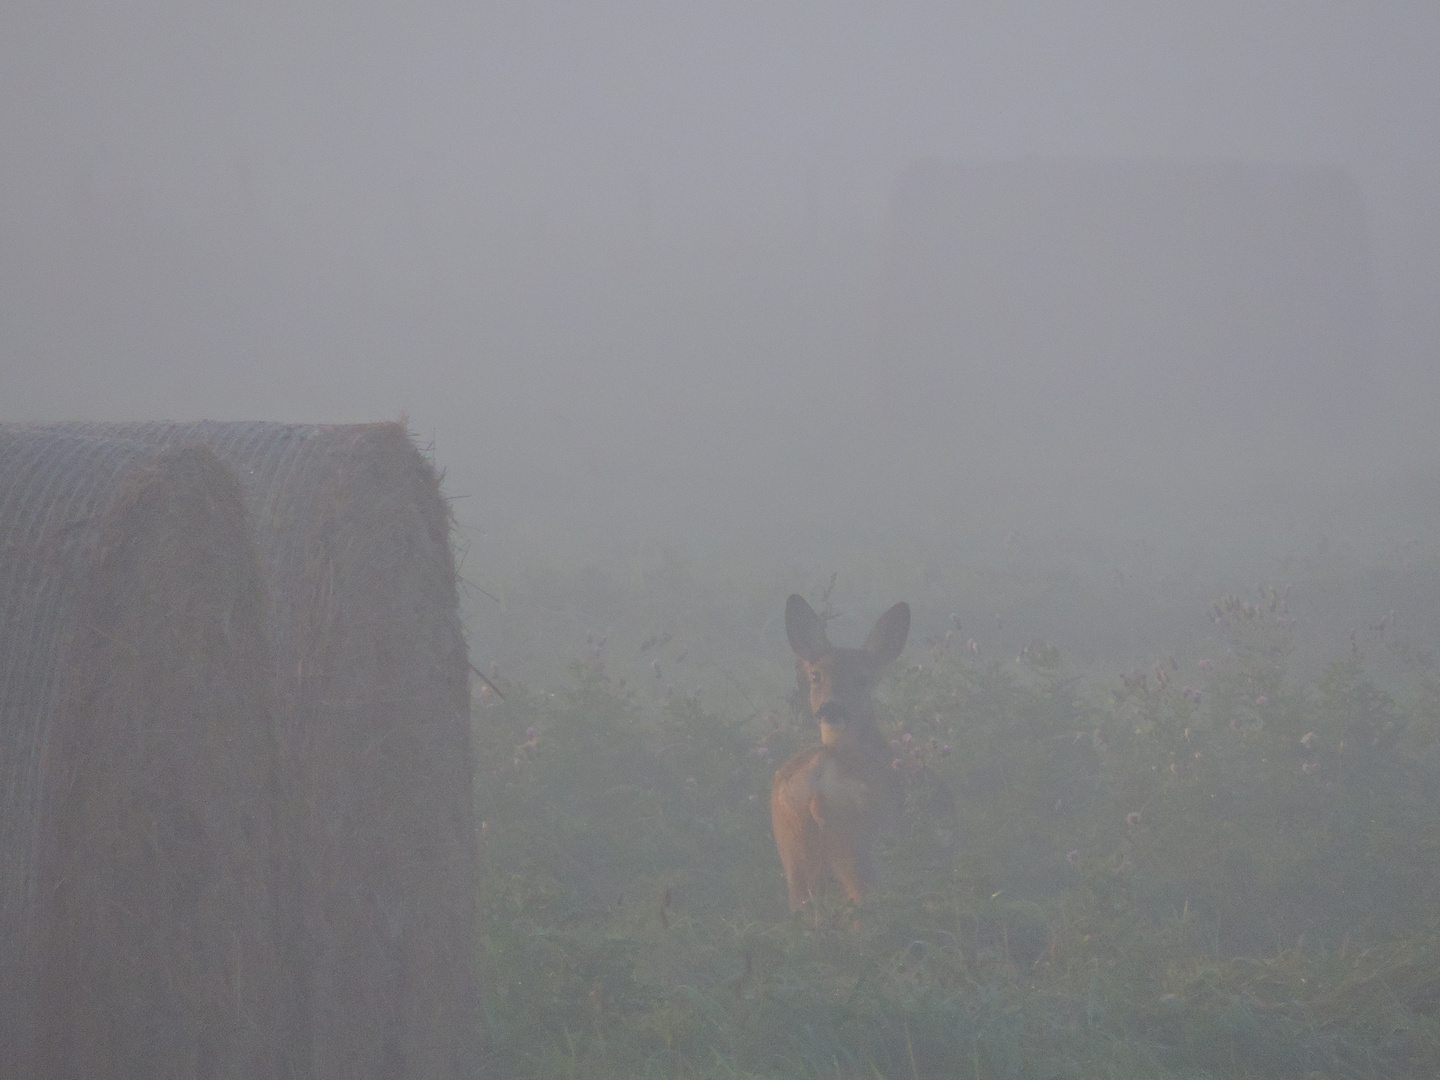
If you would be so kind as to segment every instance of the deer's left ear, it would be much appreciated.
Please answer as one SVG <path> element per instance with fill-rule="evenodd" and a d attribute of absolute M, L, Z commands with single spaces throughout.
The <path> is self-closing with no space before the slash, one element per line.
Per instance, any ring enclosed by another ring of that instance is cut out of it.
<path fill-rule="evenodd" d="M 911 614 L 907 603 L 901 601 L 881 615 L 867 638 L 864 648 L 872 657 L 877 665 L 886 665 L 897 659 L 903 649 L 908 636 Z"/>
<path fill-rule="evenodd" d="M 791 594 L 786 605 L 786 627 L 788 640 L 795 654 L 807 663 L 814 663 L 831 650 L 826 634 L 824 622 L 799 594 Z"/>

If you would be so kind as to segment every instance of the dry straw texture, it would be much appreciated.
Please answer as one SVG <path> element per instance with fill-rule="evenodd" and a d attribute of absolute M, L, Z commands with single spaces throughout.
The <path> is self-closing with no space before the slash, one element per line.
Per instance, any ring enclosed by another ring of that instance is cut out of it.
<path fill-rule="evenodd" d="M 235 476 L 210 451 L 195 447 L 159 452 L 138 442 L 0 427 L 0 845 L 7 867 L 0 879 L 0 1075 L 61 1077 L 272 1076 L 278 1073 L 289 982 L 277 964 L 273 837 L 278 780 L 258 563 Z"/>
<path fill-rule="evenodd" d="M 69 429 L 165 447 L 205 444 L 239 476 L 256 540 L 267 594 L 282 792 L 277 809 L 282 847 L 280 944 L 296 993 L 284 1051 L 294 1074 L 319 1078 L 471 1076 L 477 1067 L 480 1011 L 473 956 L 478 877 L 470 747 L 467 656 L 459 621 L 449 515 L 435 472 L 397 424 L 332 427 L 203 423 L 187 425 L 83 425 Z"/>

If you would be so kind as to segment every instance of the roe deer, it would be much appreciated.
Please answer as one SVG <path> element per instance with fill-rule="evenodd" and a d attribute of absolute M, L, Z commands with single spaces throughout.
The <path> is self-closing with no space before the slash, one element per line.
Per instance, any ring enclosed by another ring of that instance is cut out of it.
<path fill-rule="evenodd" d="M 790 595 L 786 607 L 786 632 L 797 659 L 797 677 L 809 696 L 810 709 L 820 726 L 821 745 L 796 754 L 777 771 L 772 790 L 772 824 L 780 857 L 786 876 L 791 910 L 798 910 L 814 895 L 822 876 L 828 872 L 841 885 L 850 901 L 859 903 L 872 876 L 870 848 L 878 831 L 898 824 L 904 797 L 903 779 L 892 766 L 892 752 L 877 727 L 873 691 L 883 669 L 900 655 L 908 635 L 911 611 L 905 602 L 895 604 L 878 619 L 862 648 L 835 648 L 827 639 L 824 622 L 800 595 Z"/>

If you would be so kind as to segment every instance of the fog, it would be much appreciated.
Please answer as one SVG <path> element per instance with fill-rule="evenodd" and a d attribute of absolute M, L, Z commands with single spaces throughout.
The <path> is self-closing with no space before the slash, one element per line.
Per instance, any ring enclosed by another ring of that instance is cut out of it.
<path fill-rule="evenodd" d="M 567 4 L 12 0 L 0 5 L 0 422 L 256 420 L 335 424 L 403 419 L 441 470 L 454 519 L 472 694 L 467 718 L 441 507 L 423 470 L 337 455 L 334 479 L 289 483 L 252 530 L 286 568 L 266 585 L 280 627 L 275 751 L 227 731 L 260 715 L 261 686 L 197 663 L 151 696 L 125 697 L 192 627 L 223 626 L 225 664 L 259 664 L 205 588 L 166 617 L 170 560 L 116 590 L 145 615 L 77 625 L 74 735 L 4 704 L 47 801 L 8 834 L 79 836 L 44 897 L 74 923 L 32 923 L 116 987 L 133 978 L 248 1010 L 183 920 L 225 936 L 256 1000 L 241 899 L 288 972 L 266 1003 L 289 1075 L 327 1075 L 352 1050 L 386 1075 L 601 1076 L 1440 1075 L 1434 992 L 1440 981 L 1440 163 L 1440 4 L 1332 2 Z M 802 828 L 833 870 L 868 855 L 877 793 L 902 773 L 906 811 L 866 898 L 821 884 L 789 921 L 769 794 L 797 760 L 817 778 Z M 11 597 L 55 611 L 53 559 L 129 567 L 48 480 L 15 488 L 41 526 L 10 529 Z M 853 648 L 898 600 L 913 611 L 845 662 L 866 681 L 821 748 L 792 652 L 831 666 L 817 638 Z M 142 1054 L 173 1018 L 128 1007 L 71 1036 L 69 1004 L 23 1038 L 98 1049 L 111 1026 Z M 229 547 L 174 566 L 204 576 L 229 557 L 235 594 L 261 596 L 238 515 Z M 213 876 L 208 855 L 244 817 L 244 859 L 272 850 L 272 893 L 243 859 Z M 280 763 L 272 819 L 231 794 Z M 201 799 L 157 820 L 170 770 Z M 173 893 L 134 937 L 128 899 Z M 230 906 L 193 899 L 210 878 L 235 884 Z M 806 634 L 786 630 L 788 595 L 810 603 Z M 135 718 L 100 730 L 111 686 Z M 206 1050 L 195 1070 L 246 1072 Z M 118 771 L 97 752 L 129 739 Z M 191 728 L 218 736 L 186 758 Z"/>
<path fill-rule="evenodd" d="M 1440 394 L 1440 15 L 1419 5 L 1235 4 L 1138 12 L 1132 5 L 1040 6 L 624 5 L 194 5 L 163 2 L 125 5 L 15 4 L 0 18 L 0 420 L 255 418 L 333 422 L 405 416 L 442 465 L 473 555 L 466 571 L 484 581 L 500 548 L 585 563 L 660 542 L 700 560 L 735 549 L 825 575 L 857 547 L 1070 538 L 1158 545 L 1160 565 L 1214 566 L 1252 580 L 1323 534 L 1384 548 L 1431 526 L 1440 455 L 1431 417 Z"/>

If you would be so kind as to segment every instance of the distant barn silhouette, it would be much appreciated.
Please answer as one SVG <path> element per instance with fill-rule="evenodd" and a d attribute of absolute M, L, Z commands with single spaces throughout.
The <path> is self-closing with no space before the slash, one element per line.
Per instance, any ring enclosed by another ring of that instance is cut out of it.
<path fill-rule="evenodd" d="M 1368 397 L 1376 318 L 1367 233 L 1360 194 L 1351 178 L 1339 168 L 1137 161 L 1048 161 L 1035 159 L 992 163 L 918 163 L 906 170 L 898 186 L 889 215 L 876 368 L 881 398 L 894 416 L 941 425 L 961 439 L 1008 429 L 1119 449 L 1132 437 L 1159 438 L 1159 445 L 1201 445 L 1256 431 L 1299 438 L 1352 422 Z"/>

